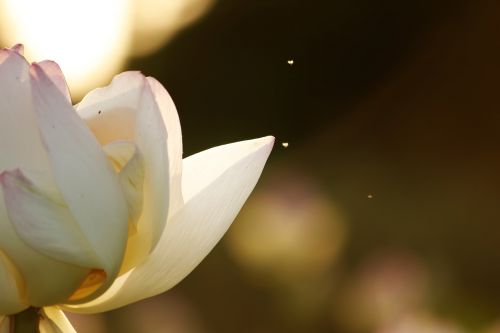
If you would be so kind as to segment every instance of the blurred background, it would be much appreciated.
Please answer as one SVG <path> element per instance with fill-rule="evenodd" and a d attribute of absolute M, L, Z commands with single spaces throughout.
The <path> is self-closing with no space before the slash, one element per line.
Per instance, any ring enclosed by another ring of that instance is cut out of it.
<path fill-rule="evenodd" d="M 174 98 L 181 118 L 186 156 L 215 145 L 272 134 L 278 141 L 259 184 L 225 238 L 186 280 L 165 294 L 102 315 L 70 317 L 79 332 L 168 333 L 365 333 L 499 333 L 500 329 L 500 5 L 499 1 L 424 0 L 167 0 L 51 1 L 0 0 L 0 41 L 5 47 L 22 41 L 31 60 L 55 59 L 68 76 L 75 103 L 91 88 L 109 83 L 111 76 L 125 69 L 139 70 L 160 80 Z"/>

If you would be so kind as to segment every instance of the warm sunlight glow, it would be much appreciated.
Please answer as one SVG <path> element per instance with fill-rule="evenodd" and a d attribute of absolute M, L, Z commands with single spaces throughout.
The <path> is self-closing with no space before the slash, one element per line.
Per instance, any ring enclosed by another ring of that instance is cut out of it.
<path fill-rule="evenodd" d="M 144 56 L 154 51 L 159 47 L 167 42 L 181 29 L 198 19 L 210 9 L 215 1 L 211 0 L 134 0 L 135 33 L 133 55 L 136 56 Z"/>
<path fill-rule="evenodd" d="M 0 36 L 3 46 L 9 46 L 19 43 L 24 43 L 26 56 L 31 61 L 50 59 L 58 62 L 66 76 L 74 98 L 80 96 L 97 85 L 106 83 L 112 75 L 119 71 L 124 64 L 129 46 L 130 22 L 130 6 L 128 0 L 88 0 L 84 1 L 72 0 L 59 1 L 55 0 L 38 1 L 26 0 L 0 0 Z"/>
<path fill-rule="evenodd" d="M 74 100 L 76 101 L 94 87 L 107 84 L 113 75 L 122 70 L 128 57 L 149 55 L 167 43 L 177 32 L 199 18 L 211 8 L 215 0 L 76 0 L 59 1 L 55 0 L 38 1 L 30 0 L 0 0 L 0 47 L 8 47 L 20 43 L 25 45 L 25 55 L 29 61 L 55 60 L 61 67 L 66 76 Z"/>

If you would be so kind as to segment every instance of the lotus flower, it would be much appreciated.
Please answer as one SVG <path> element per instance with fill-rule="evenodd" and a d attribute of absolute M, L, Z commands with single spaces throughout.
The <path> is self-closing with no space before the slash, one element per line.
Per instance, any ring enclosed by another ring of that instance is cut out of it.
<path fill-rule="evenodd" d="M 56 63 L 49 61 L 29 64 L 22 55 L 22 46 L 17 45 L 11 49 L 0 49 L 0 333 L 7 332 L 24 309 L 36 308 L 39 313 L 40 332 L 75 332 L 61 310 L 83 313 L 95 313 L 113 309 L 164 292 L 176 284 L 192 271 L 217 243 L 234 219 L 255 185 L 274 143 L 273 136 L 239 142 L 213 148 L 183 159 L 180 123 L 173 101 L 159 82 L 138 72 L 127 72 L 117 75 L 109 86 L 94 90 L 73 108 L 63 74 Z"/>

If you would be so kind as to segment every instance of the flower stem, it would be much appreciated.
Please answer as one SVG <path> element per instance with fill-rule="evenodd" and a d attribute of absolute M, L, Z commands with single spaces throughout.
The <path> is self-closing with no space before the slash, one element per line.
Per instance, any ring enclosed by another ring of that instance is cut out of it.
<path fill-rule="evenodd" d="M 10 333 L 39 333 L 39 309 L 37 308 L 31 307 L 27 309 L 10 317 Z"/>

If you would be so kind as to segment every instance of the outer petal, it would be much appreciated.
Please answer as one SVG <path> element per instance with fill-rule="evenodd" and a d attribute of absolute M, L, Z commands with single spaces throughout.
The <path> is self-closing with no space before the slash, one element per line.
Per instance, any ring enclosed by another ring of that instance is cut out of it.
<path fill-rule="evenodd" d="M 22 44 L 17 44 L 13 46 L 12 45 L 11 50 L 16 52 L 21 55 L 25 54 L 24 53 L 24 45 Z"/>
<path fill-rule="evenodd" d="M 115 141 L 126 140 L 134 142 L 143 156 L 145 169 L 143 210 L 137 225 L 137 232 L 129 238 L 123 270 L 133 267 L 146 258 L 157 243 L 165 225 L 170 209 L 174 204 L 178 205 L 182 200 L 179 186 L 175 179 L 180 177 L 180 168 L 182 152 L 180 126 L 175 107 L 165 90 L 156 81 L 146 78 L 138 72 L 126 72 L 115 77 L 108 87 L 97 89 L 88 94 L 77 107 L 77 110 L 103 146 Z"/>
<path fill-rule="evenodd" d="M 8 257 L 0 251 L 0 316 L 19 312 L 28 307 L 28 305 L 22 296 L 22 285 L 24 282 L 18 271 Z M 0 318 L 0 327 L 2 326 Z M 0 333 L 2 332 L 1 328 Z"/>
<path fill-rule="evenodd" d="M 43 188 L 50 188 L 54 187 L 50 164 L 44 147 L 38 133 L 38 127 L 32 104 L 28 62 L 17 52 L 10 50 L 0 50 L 0 172 L 19 168 L 31 180 Z M 26 245 L 19 237 L 11 224 L 6 212 L 3 193 L 0 188 L 0 248 L 15 264 L 24 278 L 26 297 L 33 305 L 43 305 L 47 302 L 60 302 L 70 295 L 78 286 L 88 273 L 88 269 L 65 264 L 51 259 L 39 253 Z"/>
<path fill-rule="evenodd" d="M 32 91 L 40 134 L 45 145 L 57 185 L 64 200 L 85 236 L 98 256 L 104 267 L 98 267 L 105 270 L 111 281 L 118 272 L 122 261 L 126 243 L 128 228 L 128 213 L 126 201 L 121 189 L 118 178 L 112 166 L 96 139 L 74 111 L 71 105 L 40 66 L 33 64 L 30 70 Z"/>
<path fill-rule="evenodd" d="M 43 308 L 42 313 L 42 317 L 39 325 L 40 333 L 77 333 L 63 312 L 58 307 L 52 306 L 54 307 L 47 307 Z"/>
<path fill-rule="evenodd" d="M 185 159 L 183 171 L 183 190 L 188 201 L 167 225 L 159 243 L 146 262 L 119 278 L 105 294 L 90 303 L 68 308 L 68 310 L 78 312 L 99 312 L 113 309 L 161 293 L 174 286 L 193 270 L 215 245 L 226 231 L 236 216 L 257 182 L 274 143 L 274 137 L 266 137 L 260 139 L 240 142 L 211 149 Z"/>
<path fill-rule="evenodd" d="M 45 185 L 51 184 L 50 171 L 50 165 L 43 145 L 38 134 L 38 127 L 36 118 L 33 111 L 29 75 L 29 66 L 25 59 L 15 51 L 0 48 L 0 166 L 0 171 L 11 169 L 22 168 L 29 178 Z"/>
<path fill-rule="evenodd" d="M 71 103 L 71 98 L 70 94 L 65 77 L 60 68 L 58 64 L 53 61 L 45 60 L 46 61 L 39 62 L 37 66 L 41 67 L 46 74 L 52 81 L 66 99 Z"/>
<path fill-rule="evenodd" d="M 58 198 L 54 198 L 44 193 L 26 178 L 19 169 L 14 171 L 6 171 L 0 174 L 0 184 L 3 190 L 8 216 L 22 240 L 31 247 L 51 258 L 75 265 L 91 268 L 103 266 L 85 237 L 79 228 L 67 206 Z"/>
<path fill-rule="evenodd" d="M 149 76 L 147 79 L 159 108 L 168 134 L 167 146 L 169 159 L 170 191 L 169 216 L 173 216 L 183 204 L 181 179 L 182 175 L 182 137 L 179 117 L 174 102 L 164 87 L 155 79 Z"/>

